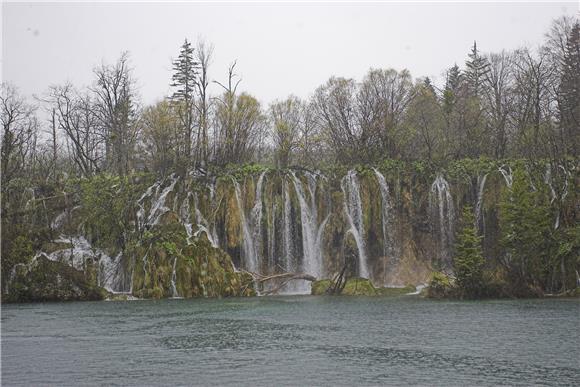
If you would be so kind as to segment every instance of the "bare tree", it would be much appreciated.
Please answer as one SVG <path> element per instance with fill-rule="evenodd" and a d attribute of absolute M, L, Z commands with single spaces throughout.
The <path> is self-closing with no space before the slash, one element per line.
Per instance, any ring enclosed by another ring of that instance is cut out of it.
<path fill-rule="evenodd" d="M 101 134 L 98 129 L 98 122 L 90 96 L 86 95 L 81 95 L 75 90 L 71 84 L 66 84 L 62 86 L 54 86 L 50 88 L 48 100 L 51 103 L 53 115 L 53 148 L 56 149 L 56 143 L 55 139 L 56 135 L 55 129 L 56 120 L 60 129 L 65 133 L 68 147 L 70 151 L 70 157 L 82 175 L 86 177 L 90 176 L 99 170 L 98 163 L 100 160 L 100 147 L 103 141 Z"/>
<path fill-rule="evenodd" d="M 36 108 L 26 103 L 24 99 L 19 95 L 14 87 L 3 82 L 1 85 L 0 100 L 1 110 L 0 118 L 3 127 L 2 131 L 1 146 L 1 181 L 3 197 L 9 186 L 12 179 L 22 174 L 27 164 L 31 162 L 31 156 L 35 150 L 38 125 L 35 115 Z M 4 204 L 7 198 L 2 197 Z"/>
<path fill-rule="evenodd" d="M 484 99 L 484 107 L 487 117 L 488 125 L 490 126 L 493 140 L 492 149 L 495 157 L 502 158 L 506 156 L 508 141 L 509 119 L 513 101 L 513 55 L 504 51 L 498 54 L 491 54 L 486 57 L 489 64 L 488 70 L 485 74 L 485 81 L 483 89 Z"/>
<path fill-rule="evenodd" d="M 199 128 L 197 141 L 199 152 L 198 158 L 201 160 L 203 166 L 207 165 L 209 157 L 209 136 L 208 138 L 209 127 L 210 99 L 208 94 L 209 78 L 208 72 L 213 53 L 213 45 L 207 43 L 200 39 L 197 44 L 197 49 L 195 53 L 196 62 L 199 64 L 199 72 L 196 85 L 197 87 L 198 99 L 195 105 L 198 115 Z"/>
<path fill-rule="evenodd" d="M 131 158 L 138 134 L 135 87 L 134 80 L 128 63 L 129 59 L 128 53 L 124 52 L 115 65 L 102 65 L 94 70 L 96 77 L 96 85 L 92 88 L 97 98 L 95 109 L 96 113 L 102 127 L 105 140 L 107 164 L 109 169 L 116 172 L 120 175 L 124 175 L 128 173 L 131 167 Z"/>

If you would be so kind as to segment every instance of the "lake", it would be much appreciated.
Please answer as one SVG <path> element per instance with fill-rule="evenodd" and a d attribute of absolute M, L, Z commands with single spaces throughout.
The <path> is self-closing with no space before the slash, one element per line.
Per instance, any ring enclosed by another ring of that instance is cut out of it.
<path fill-rule="evenodd" d="M 571 299 L 515 300 L 468 302 L 434 301 L 412 296 L 375 298 L 343 297 L 286 296 L 254 298 L 65 303 L 2 305 L 2 385 L 258 385 L 580 385 L 580 301 Z"/>

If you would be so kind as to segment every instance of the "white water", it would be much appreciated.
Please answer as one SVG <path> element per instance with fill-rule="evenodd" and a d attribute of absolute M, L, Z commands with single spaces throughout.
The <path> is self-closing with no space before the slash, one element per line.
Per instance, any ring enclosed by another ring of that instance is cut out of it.
<path fill-rule="evenodd" d="M 286 271 L 297 272 L 298 270 L 297 263 L 294 256 L 293 249 L 292 225 L 291 222 L 291 204 L 288 184 L 287 180 L 284 180 L 284 210 L 283 214 L 284 228 L 283 236 L 284 252 L 285 261 L 287 266 Z"/>
<path fill-rule="evenodd" d="M 367 261 L 366 249 L 364 239 L 364 230 L 362 205 L 358 180 L 355 170 L 351 170 L 347 174 L 341 181 L 341 186 L 344 196 L 344 209 L 349 225 L 349 230 L 346 232 L 352 234 L 357 244 L 359 263 L 359 276 L 365 278 L 369 278 L 369 271 Z"/>
<path fill-rule="evenodd" d="M 507 170 L 505 166 L 501 166 L 500 168 L 499 166 L 499 171 L 502 175 L 503 176 L 505 181 L 508 188 L 511 188 L 513 183 L 513 173 L 512 169 L 508 165 Z"/>
<path fill-rule="evenodd" d="M 124 286 L 125 275 L 122 265 L 122 253 L 117 254 L 114 258 L 110 257 L 104 250 L 94 247 L 90 243 L 84 236 L 66 236 L 62 235 L 53 242 L 56 243 L 70 244 L 70 247 L 58 250 L 48 254 L 41 252 L 36 256 L 43 254 L 50 260 L 67 264 L 78 270 L 84 270 L 86 262 L 89 259 L 98 264 L 98 269 L 97 279 L 100 286 L 113 293 L 121 293 L 125 291 Z"/>
<path fill-rule="evenodd" d="M 148 219 L 149 224 L 156 225 L 164 214 L 171 210 L 166 205 L 166 199 L 169 194 L 173 191 L 176 184 L 179 179 L 179 176 L 172 174 L 170 178 L 171 180 L 170 184 L 164 188 L 160 195 L 153 201 Z"/>
<path fill-rule="evenodd" d="M 476 226 L 481 233 L 483 233 L 485 224 L 484 217 L 482 209 L 483 201 L 483 197 L 485 186 L 486 181 L 488 174 L 486 174 L 482 177 L 478 175 L 478 184 L 477 199 L 475 209 L 475 218 Z"/>
<path fill-rule="evenodd" d="M 303 257 L 302 264 L 302 271 L 320 279 L 323 273 L 322 266 L 322 253 L 321 249 L 322 235 L 325 226 L 328 220 L 328 215 L 319 226 L 316 202 L 316 188 L 317 186 L 316 177 L 307 173 L 308 184 L 308 188 L 310 200 L 307 200 L 303 185 L 300 179 L 292 172 L 292 177 L 296 194 L 298 198 L 301 215 L 300 221 L 302 229 Z"/>
<path fill-rule="evenodd" d="M 201 232 L 205 233 L 209 241 L 213 247 L 219 247 L 219 243 L 217 233 L 215 229 L 210 226 L 209 222 L 203 215 L 199 208 L 198 203 L 198 198 L 197 194 L 193 194 L 194 202 L 194 209 L 196 220 L 197 226 L 197 230 L 194 236 L 198 237 Z"/>
<path fill-rule="evenodd" d="M 431 186 L 429 202 L 431 216 L 437 215 L 439 224 L 440 248 L 440 255 L 443 263 L 451 267 L 451 251 L 454 240 L 454 222 L 455 218 L 453 201 L 448 182 L 439 174 Z"/>
<path fill-rule="evenodd" d="M 389 188 L 385 178 L 377 169 L 373 168 L 380 188 L 381 196 L 382 223 L 383 241 L 383 253 L 392 260 L 399 257 L 394 257 L 394 248 L 393 243 L 394 237 L 393 232 L 394 222 L 393 222 L 391 198 L 389 192 Z"/>
<path fill-rule="evenodd" d="M 243 248 L 242 261 L 245 269 L 251 272 L 255 272 L 258 267 L 255 250 L 253 242 L 253 236 L 250 230 L 246 217 L 242 200 L 241 199 L 241 190 L 238 182 L 232 177 L 232 181 L 234 186 L 235 195 L 239 210 L 243 234 L 242 243 Z"/>
<path fill-rule="evenodd" d="M 263 209 L 262 195 L 263 191 L 263 185 L 266 173 L 264 170 L 260 175 L 256 184 L 255 199 L 254 205 L 251 212 L 251 218 L 252 234 L 255 258 L 257 268 L 260 270 L 262 261 L 263 243 L 262 223 Z"/>
<path fill-rule="evenodd" d="M 177 256 L 175 256 L 172 267 L 171 283 L 172 295 L 173 298 L 179 298 L 179 295 L 176 286 L 176 270 Z"/>

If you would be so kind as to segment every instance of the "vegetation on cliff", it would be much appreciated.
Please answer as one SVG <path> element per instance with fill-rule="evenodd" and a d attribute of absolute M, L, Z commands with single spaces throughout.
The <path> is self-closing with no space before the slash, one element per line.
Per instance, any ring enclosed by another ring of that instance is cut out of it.
<path fill-rule="evenodd" d="M 76 267 L 111 291 L 146 297 L 252 295 L 255 291 L 249 276 L 233 267 L 266 275 L 290 271 L 330 279 L 348 262 L 350 278 L 364 276 L 377 286 L 426 283 L 434 270 L 432 292 L 446 294 L 451 286 L 460 297 L 527 296 L 567 292 L 576 287 L 580 265 L 578 130 L 580 25 L 576 19 L 563 18 L 555 21 L 542 49 L 484 55 L 474 43 L 464 67 L 450 66 L 444 85 L 435 85 L 427 78 L 413 79 L 407 70 L 371 69 L 362 81 L 332 77 L 306 101 L 291 96 L 264 109 L 255 97 L 239 91 L 234 65 L 229 70 L 220 95 L 209 95 L 207 72 L 212 50 L 206 45 L 185 42 L 174 64 L 173 93 L 162 101 L 141 110 L 128 55 L 124 53 L 116 64 L 97 66 L 93 87 L 80 90 L 69 84 L 52 87 L 41 100 L 52 116 L 47 128 L 37 119 L 37 106 L 30 105 L 11 85 L 1 85 L 2 137 L 2 292 L 12 293 L 14 267 L 26 267 L 40 251 L 55 262 L 78 259 L 97 263 L 93 274 Z M 59 246 L 75 239 L 78 246 Z"/>

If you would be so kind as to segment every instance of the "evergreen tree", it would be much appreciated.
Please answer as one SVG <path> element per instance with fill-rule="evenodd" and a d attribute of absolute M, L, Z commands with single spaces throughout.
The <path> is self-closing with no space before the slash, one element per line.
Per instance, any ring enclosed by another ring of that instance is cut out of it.
<path fill-rule="evenodd" d="M 537 294 L 546 288 L 547 273 L 549 270 L 550 256 L 553 251 L 553 242 L 549 201 L 538 184 L 535 191 L 529 182 L 528 177 L 522 169 L 518 168 L 514 171 L 512 187 L 504 191 L 500 204 L 500 220 L 501 242 L 505 250 L 505 258 L 503 262 L 508 272 L 511 282 L 515 287 L 516 295 L 526 296 L 532 293 Z"/>
<path fill-rule="evenodd" d="M 185 39 L 178 57 L 173 63 L 174 75 L 173 73 L 171 86 L 177 89 L 170 98 L 175 102 L 184 132 L 185 156 L 189 164 L 192 156 L 192 148 L 194 124 L 194 110 L 195 94 L 199 64 L 195 61 L 193 56 L 194 50 L 190 43 Z"/>
<path fill-rule="evenodd" d="M 580 23 L 577 22 L 573 27 L 569 37 L 568 37 L 562 65 L 562 75 L 559 93 L 560 123 L 568 145 L 568 151 L 570 155 L 578 156 L 580 141 Z"/>
<path fill-rule="evenodd" d="M 448 70 L 446 76 L 446 82 L 443 95 L 443 103 L 445 112 L 447 115 L 451 114 L 456 98 L 460 84 L 462 79 L 462 75 L 459 68 L 456 64 Z"/>
<path fill-rule="evenodd" d="M 470 54 L 468 54 L 469 59 L 466 62 L 466 70 L 465 74 L 471 96 L 478 97 L 481 91 L 484 80 L 490 70 L 490 65 L 486 58 L 479 53 L 475 40 Z"/>
<path fill-rule="evenodd" d="M 480 296 L 483 288 L 483 270 L 484 260 L 482 250 L 482 237 L 478 235 L 475 219 L 472 208 L 468 206 L 464 208 L 462 218 L 462 227 L 457 236 L 455 249 L 456 253 L 454 257 L 454 269 L 458 286 L 462 296 L 469 298 L 476 298 Z"/>

